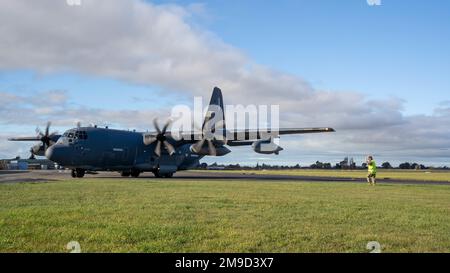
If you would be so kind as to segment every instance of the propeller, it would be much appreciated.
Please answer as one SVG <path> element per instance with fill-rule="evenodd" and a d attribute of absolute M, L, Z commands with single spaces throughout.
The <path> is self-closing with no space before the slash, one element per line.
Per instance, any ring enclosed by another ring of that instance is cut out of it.
<path fill-rule="evenodd" d="M 153 121 L 154 126 L 158 134 L 154 135 L 145 135 L 144 138 L 144 143 L 145 145 L 149 145 L 155 142 L 156 142 L 156 146 L 154 152 L 159 158 L 161 155 L 162 145 L 167 150 L 170 155 L 172 155 L 175 153 L 175 149 L 167 140 L 167 138 L 166 133 L 168 128 L 171 124 L 173 120 L 168 120 L 167 122 L 161 130 L 157 120 L 156 117 Z"/>
<path fill-rule="evenodd" d="M 202 150 L 206 148 L 210 156 L 216 156 L 217 154 L 217 150 L 214 144 L 215 139 L 215 135 L 214 128 L 215 127 L 209 128 L 208 124 L 204 125 L 203 129 L 200 129 L 197 124 L 193 123 L 196 128 L 196 129 L 202 132 L 202 139 L 191 146 L 193 151 L 196 153 L 201 153 Z M 220 125 L 222 121 L 215 123 Z"/>
<path fill-rule="evenodd" d="M 56 132 L 50 133 L 50 130 L 51 122 L 47 122 L 46 128 L 44 134 L 37 126 L 36 131 L 38 139 L 43 143 L 44 147 L 44 151 L 50 146 L 55 143 L 54 142 L 52 139 L 57 133 Z"/>
<path fill-rule="evenodd" d="M 50 130 L 51 122 L 48 122 L 45 131 L 43 132 L 37 127 L 35 131 L 36 131 L 36 136 L 32 137 L 18 137 L 8 138 L 9 141 L 21 141 L 25 142 L 32 141 L 38 141 L 42 142 L 38 144 L 32 147 L 31 147 L 30 151 L 32 155 L 32 157 L 35 155 L 39 155 L 42 153 L 40 152 L 45 152 L 47 148 L 55 143 L 54 138 L 55 140 L 55 136 L 57 136 L 57 132 L 50 133 Z"/>

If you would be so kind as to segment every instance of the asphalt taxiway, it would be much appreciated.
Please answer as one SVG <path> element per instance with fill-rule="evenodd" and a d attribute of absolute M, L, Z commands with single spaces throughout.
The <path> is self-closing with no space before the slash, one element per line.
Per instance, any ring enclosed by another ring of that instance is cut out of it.
<path fill-rule="evenodd" d="M 310 176 L 288 175 L 266 174 L 253 174 L 248 172 L 244 173 L 221 171 L 181 171 L 176 173 L 172 179 L 208 181 L 221 181 L 225 180 L 236 181 L 244 181 L 267 182 L 279 181 L 290 182 L 310 182 L 333 183 L 351 182 L 354 183 L 367 183 L 364 177 L 359 178 L 341 177 Z M 13 183 L 30 182 L 34 183 L 45 182 L 54 182 L 67 180 L 72 178 L 69 170 L 40 170 L 38 171 L 0 171 L 0 183 Z M 450 182 L 444 181 L 403 180 L 396 179 L 379 179 L 377 183 L 384 184 L 403 184 L 426 185 L 445 185 L 450 186 Z M 87 174 L 84 178 L 95 179 L 127 179 L 120 176 L 120 174 L 115 172 L 100 172 L 97 174 Z M 155 179 L 152 173 L 144 173 L 138 178 L 127 178 L 130 179 Z"/>

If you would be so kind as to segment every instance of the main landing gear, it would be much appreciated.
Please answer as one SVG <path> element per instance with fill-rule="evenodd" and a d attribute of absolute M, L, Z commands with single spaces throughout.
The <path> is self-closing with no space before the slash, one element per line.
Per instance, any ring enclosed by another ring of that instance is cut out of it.
<path fill-rule="evenodd" d="M 85 174 L 86 173 L 84 169 L 74 169 L 73 171 L 72 169 L 71 176 L 74 178 L 83 178 Z"/>
<path fill-rule="evenodd" d="M 156 170 L 154 171 L 153 172 L 155 177 L 158 178 L 171 178 L 173 177 L 173 173 L 161 173 L 157 170 Z"/>
<path fill-rule="evenodd" d="M 141 172 L 138 170 L 132 170 L 130 171 L 121 171 L 121 176 L 124 177 L 130 177 L 130 176 L 134 178 L 138 178 L 140 176 Z"/>

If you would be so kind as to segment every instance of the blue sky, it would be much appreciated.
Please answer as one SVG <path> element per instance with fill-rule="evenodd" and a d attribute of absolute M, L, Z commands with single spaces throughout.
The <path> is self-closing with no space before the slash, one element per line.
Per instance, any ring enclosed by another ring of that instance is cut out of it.
<path fill-rule="evenodd" d="M 413 114 L 422 113 L 431 113 L 437 103 L 447 99 L 450 92 L 450 1 L 384 0 L 381 6 L 368 6 L 365 0 L 329 1 L 240 1 L 238 5 L 229 4 L 229 1 L 207 1 L 206 8 L 212 19 L 200 21 L 225 41 L 241 49 L 260 63 L 291 73 L 302 76 L 317 88 L 336 90 L 351 90 L 361 92 L 376 97 L 395 96 L 406 100 L 405 112 Z M 172 1 L 186 5 L 190 1 Z"/>
<path fill-rule="evenodd" d="M 214 85 L 224 86 L 225 102 L 260 103 L 279 103 L 286 116 L 286 125 L 299 127 L 327 125 L 340 130 L 334 139 L 309 137 L 289 138 L 285 155 L 267 159 L 269 163 L 280 162 L 311 161 L 314 154 L 334 159 L 353 154 L 362 157 L 366 153 L 373 153 L 387 159 L 394 156 L 436 164 L 444 164 L 449 161 L 445 124 L 449 119 L 450 105 L 444 103 L 450 93 L 450 1 L 430 1 L 382 0 L 381 6 L 369 6 L 365 0 L 327 1 L 298 0 L 288 1 L 149 1 L 144 5 L 137 0 L 123 1 L 85 0 L 81 7 L 56 6 L 49 0 L 38 6 L 24 9 L 20 1 L 4 1 L 0 14 L 0 23 L 8 27 L 0 29 L 0 37 L 6 37 L 0 43 L 0 92 L 11 97 L 0 109 L 0 113 L 10 113 L 15 102 L 19 111 L 35 107 L 32 117 L 22 114 L 20 119 L 0 118 L 0 126 L 10 134 L 26 134 L 34 131 L 35 125 L 44 124 L 47 116 L 35 114 L 44 112 L 57 119 L 57 130 L 64 130 L 79 115 L 87 122 L 103 119 L 120 119 L 104 121 L 125 128 L 149 128 L 153 115 L 169 110 L 173 104 L 191 104 L 193 96 L 201 95 L 207 100 Z M 37 97 L 51 91 L 61 92 L 63 109 L 44 109 Z M 26 151 L 25 146 L 8 146 L 4 144 L 0 148 L 0 156 Z M 247 152 L 239 152 L 218 161 L 234 162 Z M 251 163 L 257 156 L 248 157 Z M 27 100 L 37 102 L 28 105 Z M 27 19 L 17 22 L 18 17 Z"/>

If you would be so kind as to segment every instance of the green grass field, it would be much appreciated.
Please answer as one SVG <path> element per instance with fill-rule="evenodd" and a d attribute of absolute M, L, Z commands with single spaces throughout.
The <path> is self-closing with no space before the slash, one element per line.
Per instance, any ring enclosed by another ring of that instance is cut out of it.
<path fill-rule="evenodd" d="M 367 174 L 367 171 L 361 170 L 326 170 L 304 169 L 297 170 L 237 170 L 215 171 L 213 172 L 229 172 L 262 175 L 272 174 L 279 175 L 291 175 L 306 176 L 337 177 L 360 178 L 365 178 Z M 430 181 L 445 181 L 450 182 L 450 171 L 434 170 L 392 170 L 378 169 L 377 178 L 382 180 L 388 178 L 392 179 L 407 180 Z M 211 173 L 211 170 L 207 171 Z"/>
<path fill-rule="evenodd" d="M 82 252 L 368 252 L 365 245 L 370 241 L 379 241 L 383 252 L 450 252 L 450 186 L 429 185 L 380 185 L 373 187 L 364 184 L 346 183 L 322 183 L 227 181 L 202 182 L 172 179 L 168 180 L 146 179 L 131 180 L 125 179 L 85 179 L 62 182 L 6 184 L 0 184 L 0 252 L 68 252 L 65 248 L 68 241 L 79 241 Z"/>

